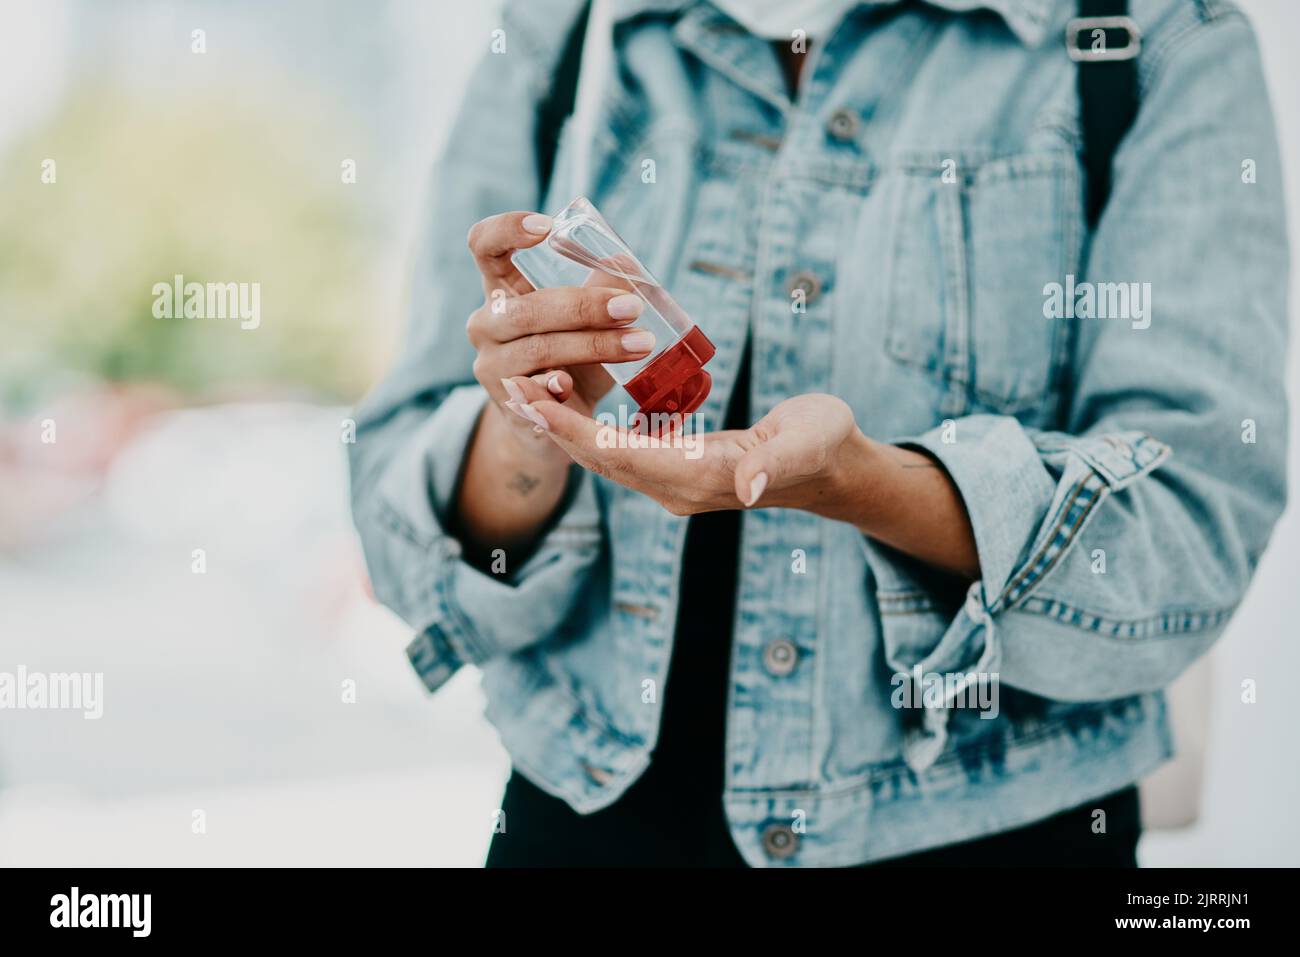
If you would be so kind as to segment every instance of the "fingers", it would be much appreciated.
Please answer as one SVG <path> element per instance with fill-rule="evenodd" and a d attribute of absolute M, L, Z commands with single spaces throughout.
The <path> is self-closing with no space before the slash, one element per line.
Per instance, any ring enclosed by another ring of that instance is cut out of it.
<path fill-rule="evenodd" d="M 569 287 L 544 290 L 484 306 L 471 315 L 466 334 L 477 352 L 473 370 L 478 381 L 496 395 L 500 379 L 533 374 L 566 365 L 589 366 L 608 380 L 598 364 L 626 362 L 646 357 L 655 347 L 655 335 L 644 329 L 628 328 L 644 308 L 644 300 L 620 290 Z"/>
<path fill-rule="evenodd" d="M 504 283 L 520 291 L 512 280 L 521 279 L 509 257 L 514 250 L 534 246 L 548 234 L 552 224 L 551 218 L 542 214 L 524 211 L 515 211 L 492 216 L 478 222 L 468 231 L 467 244 L 484 278 L 487 290 Z"/>
<path fill-rule="evenodd" d="M 506 399 L 503 404 L 507 409 L 536 424 L 536 421 L 520 410 L 520 406 L 541 400 L 566 401 L 572 393 L 573 381 L 571 376 L 562 370 L 551 370 L 530 377 L 520 376 L 504 378 L 500 380 Z"/>
<path fill-rule="evenodd" d="M 743 457 L 737 467 L 734 478 L 736 495 L 740 502 L 747 508 L 755 506 L 770 483 L 770 474 L 756 450 Z"/>
<path fill-rule="evenodd" d="M 631 256 L 623 253 L 619 253 L 600 261 L 600 268 L 593 268 L 583 285 L 588 286 L 601 286 L 622 288 L 635 291 L 635 282 L 653 282 Z"/>
<path fill-rule="evenodd" d="M 561 366 L 601 363 L 618 363 L 643 358 L 651 352 L 655 343 L 654 335 L 645 330 L 628 329 L 584 332 L 561 332 L 529 336 L 482 351 L 475 363 L 475 375 L 484 383 L 502 378 L 535 373 Z"/>
<path fill-rule="evenodd" d="M 548 432 L 550 436 L 573 460 L 597 474 L 608 477 L 634 488 L 646 486 L 668 486 L 688 480 L 687 476 L 696 470 L 695 464 L 670 442 L 649 436 L 640 436 L 597 421 L 549 398 L 520 406 L 520 413 Z"/>
<path fill-rule="evenodd" d="M 534 334 L 584 329 L 615 328 L 628 324 L 640 316 L 644 308 L 644 302 L 640 297 L 623 290 L 605 287 L 557 287 L 537 291 L 516 297 L 499 299 L 484 306 L 471 317 L 467 332 L 476 346 L 491 342 L 505 343 Z"/>
<path fill-rule="evenodd" d="M 551 370 L 533 376 L 532 380 L 543 386 L 551 398 L 559 402 L 565 402 L 573 392 L 574 384 L 572 376 L 563 370 Z"/>
<path fill-rule="evenodd" d="M 597 468 L 594 453 L 598 446 L 597 437 L 601 429 L 606 427 L 592 419 L 554 401 L 548 397 L 520 405 L 517 413 L 533 422 L 547 433 L 576 461 L 588 468 L 604 473 L 603 469 Z"/>
<path fill-rule="evenodd" d="M 593 269 L 581 285 L 585 287 L 604 287 L 614 289 L 620 289 L 624 291 L 634 292 L 636 288 L 633 283 L 621 275 L 612 273 L 599 269 Z"/>
<path fill-rule="evenodd" d="M 785 480 L 800 473 L 802 460 L 806 458 L 807 448 L 797 432 L 772 430 L 765 418 L 749 431 L 755 443 L 737 462 L 734 475 L 735 495 L 745 507 L 753 507 L 761 501 L 764 494 L 769 488 L 779 488 Z"/>
<path fill-rule="evenodd" d="M 507 397 L 503 404 L 504 408 L 531 424 L 536 432 L 544 431 L 545 420 L 541 419 L 536 413 L 531 411 L 530 403 L 551 397 L 541 376 L 516 376 L 501 379 L 500 384 Z"/>

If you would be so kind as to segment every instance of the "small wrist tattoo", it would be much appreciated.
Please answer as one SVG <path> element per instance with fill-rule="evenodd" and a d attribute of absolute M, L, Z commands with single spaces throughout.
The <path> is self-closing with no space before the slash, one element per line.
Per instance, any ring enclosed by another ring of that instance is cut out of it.
<path fill-rule="evenodd" d="M 522 472 L 518 472 L 508 481 L 508 487 L 522 496 L 527 496 L 541 483 L 540 479 Z"/>

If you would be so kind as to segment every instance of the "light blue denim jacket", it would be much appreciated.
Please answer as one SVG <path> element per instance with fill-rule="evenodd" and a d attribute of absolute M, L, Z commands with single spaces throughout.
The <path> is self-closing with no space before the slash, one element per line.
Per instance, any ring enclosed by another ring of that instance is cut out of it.
<path fill-rule="evenodd" d="M 751 865 L 844 865 L 894 856 L 1014 827 L 1129 785 L 1172 754 L 1161 689 L 1214 642 L 1241 599 L 1284 503 L 1287 245 L 1280 163 L 1255 38 L 1239 10 L 1218 0 L 1134 0 L 1133 15 L 1143 31 L 1140 115 L 1117 153 L 1111 198 L 1095 233 L 1085 224 L 1076 74 L 1063 40 L 1073 0 L 954 0 L 861 4 L 824 43 L 814 44 L 799 101 L 791 103 L 772 51 L 705 2 L 615 2 L 617 78 L 606 81 L 588 195 L 717 345 L 704 425 L 719 428 L 748 329 L 753 331 L 753 418 L 791 395 L 826 391 L 847 401 L 867 435 L 926 448 L 951 474 L 970 513 L 983 577 L 968 590 L 841 524 L 795 510 L 759 509 L 745 513 L 728 710 L 725 806 L 736 845 Z M 581 472 L 565 510 L 528 560 L 498 576 L 471 568 L 447 529 L 462 457 L 487 398 L 473 379 L 464 322 L 484 296 L 464 240 L 471 223 L 499 211 L 562 207 L 576 143 L 562 136 L 554 189 L 539 197 L 532 119 L 577 2 L 532 0 L 509 5 L 502 21 L 505 52 L 484 55 L 436 173 L 411 296 L 409 334 L 394 370 L 361 406 L 352 462 L 354 509 L 377 595 L 415 630 L 409 657 L 431 690 L 466 663 L 481 667 L 492 720 L 518 772 L 585 813 L 612 804 L 652 761 L 672 642 L 686 520 L 617 484 Z M 1049 318 L 1052 282 L 1116 298 L 1102 283 L 1150 283 L 1149 313 L 1131 318 Z M 957 706 L 957 684 L 911 708 L 896 708 L 901 677 L 998 674 L 997 717 Z M 795 665 L 775 667 L 772 642 L 793 643 Z"/>

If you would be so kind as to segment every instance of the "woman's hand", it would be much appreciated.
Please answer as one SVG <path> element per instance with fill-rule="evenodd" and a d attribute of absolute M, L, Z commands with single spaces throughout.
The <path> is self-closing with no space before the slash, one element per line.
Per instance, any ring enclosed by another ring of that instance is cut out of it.
<path fill-rule="evenodd" d="M 628 361 L 646 356 L 654 346 L 653 334 L 631 327 L 643 309 L 643 300 L 624 289 L 592 285 L 535 291 L 510 261 L 512 251 L 542 242 L 551 227 L 551 218 L 536 213 L 514 212 L 488 218 L 472 227 L 467 241 L 483 279 L 485 302 L 469 316 L 466 333 L 477 354 L 473 366 L 474 376 L 491 397 L 468 448 L 454 516 L 458 535 L 472 560 L 480 560 L 497 547 L 526 550 L 561 502 L 572 462 L 565 453 L 542 435 L 535 413 L 524 411 L 528 403 L 546 399 L 562 403 L 585 416 L 614 383 L 599 363 Z"/>
<path fill-rule="evenodd" d="M 806 395 L 785 400 L 750 429 L 694 434 L 679 432 L 658 439 L 605 425 L 553 401 L 533 402 L 530 409 L 544 420 L 549 437 L 575 461 L 594 472 L 650 496 L 674 514 L 681 515 L 756 505 L 814 509 L 834 494 L 866 437 L 857 429 L 849 406 L 830 395 Z"/>
<path fill-rule="evenodd" d="M 644 304 L 624 289 L 595 286 L 534 291 L 510 260 L 511 251 L 540 242 L 551 226 L 548 216 L 518 212 L 488 218 L 471 229 L 469 244 L 484 279 L 485 304 L 471 316 L 466 331 L 477 352 L 473 373 L 492 397 L 467 454 L 457 511 L 464 539 L 471 549 L 528 544 L 561 501 L 571 461 L 647 495 L 678 516 L 738 507 L 793 507 L 852 524 L 866 534 L 930 564 L 973 578 L 979 576 L 979 561 L 969 520 L 957 489 L 941 466 L 923 453 L 873 442 L 858 429 L 849 406 L 830 395 L 803 395 L 782 402 L 749 429 L 655 439 L 602 425 L 589 415 L 614 382 L 599 364 L 641 358 L 653 349 L 653 338 L 639 340 L 631 326 Z"/>
<path fill-rule="evenodd" d="M 961 496 L 943 467 L 923 452 L 875 442 L 859 430 L 849 405 L 831 395 L 809 394 L 785 400 L 749 429 L 692 435 L 678 432 L 660 440 L 604 425 L 561 404 L 543 399 L 525 409 L 541 419 L 547 434 L 572 459 L 592 471 L 649 496 L 677 516 L 742 507 L 780 507 L 801 509 L 855 526 L 865 534 L 931 565 L 970 579 L 979 578 L 980 568 L 975 540 Z"/>
<path fill-rule="evenodd" d="M 550 230 L 551 218 L 537 213 L 513 212 L 494 216 L 477 223 L 469 233 L 468 244 L 483 278 L 486 302 L 469 317 L 466 334 L 477 353 L 472 372 L 494 400 L 492 414 L 506 424 L 506 434 L 543 454 L 556 451 L 550 443 L 537 441 L 534 422 L 518 411 L 518 406 L 544 397 L 570 404 L 579 413 L 589 416 L 596 403 L 610 390 L 614 381 L 599 363 L 627 361 L 645 357 L 654 347 L 654 334 L 631 326 L 643 309 L 643 301 L 626 289 L 593 285 L 534 290 L 512 263 L 510 253 L 539 243 Z"/>

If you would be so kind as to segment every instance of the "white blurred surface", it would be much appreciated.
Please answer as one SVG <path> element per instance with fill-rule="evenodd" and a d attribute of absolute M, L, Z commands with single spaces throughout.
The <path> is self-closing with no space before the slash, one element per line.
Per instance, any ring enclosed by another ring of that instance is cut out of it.
<path fill-rule="evenodd" d="M 343 409 L 261 403 L 165 413 L 118 457 L 99 496 L 61 529 L 57 539 L 0 560 L 0 662 L 43 671 L 102 671 L 104 717 L 90 721 L 71 711 L 6 711 L 0 737 L 0 863 L 291 863 L 308 847 L 303 862 L 480 864 L 509 763 L 484 718 L 476 671 L 468 669 L 431 699 L 402 654 L 409 629 L 368 598 L 347 508 Z M 208 835 L 190 835 L 191 809 L 208 811 Z M 206 551 L 206 573 L 193 573 L 193 549 Z M 354 682 L 355 702 L 344 701 L 344 682 Z"/>
<path fill-rule="evenodd" d="M 316 866 L 478 867 L 485 858 L 494 822 L 492 815 L 503 781 L 477 765 L 468 767 L 449 762 L 432 769 L 379 772 L 333 779 L 285 782 L 255 787 L 185 791 L 96 803 L 42 798 L 35 794 L 0 792 L 0 863 L 6 866 L 63 867 Z M 193 832 L 194 810 L 204 811 L 204 833 Z"/>

